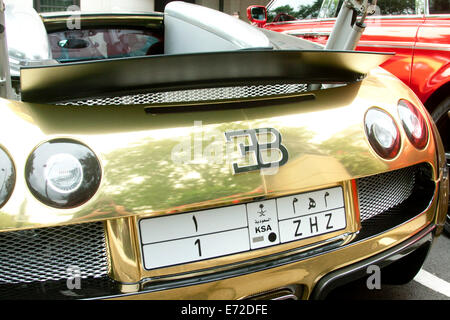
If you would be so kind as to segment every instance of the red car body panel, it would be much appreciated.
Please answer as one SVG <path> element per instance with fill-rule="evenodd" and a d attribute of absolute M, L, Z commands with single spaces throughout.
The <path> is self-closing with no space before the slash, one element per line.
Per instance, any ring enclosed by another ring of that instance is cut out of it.
<path fill-rule="evenodd" d="M 450 81 L 450 15 L 444 15 L 437 17 L 430 15 L 370 17 L 365 20 L 367 26 L 356 49 L 363 51 L 390 52 L 397 53 L 381 66 L 395 75 L 411 88 L 416 93 L 424 104 L 436 90 Z M 293 35 L 325 45 L 336 19 L 316 19 L 314 20 L 301 20 L 266 24 L 264 28 L 275 31 Z"/>
<path fill-rule="evenodd" d="M 419 27 L 414 52 L 412 70 L 413 75 L 410 86 L 416 93 L 422 101 L 426 101 L 431 95 L 434 92 L 444 84 L 450 82 L 450 16 L 446 18 L 426 18 L 425 22 Z"/>

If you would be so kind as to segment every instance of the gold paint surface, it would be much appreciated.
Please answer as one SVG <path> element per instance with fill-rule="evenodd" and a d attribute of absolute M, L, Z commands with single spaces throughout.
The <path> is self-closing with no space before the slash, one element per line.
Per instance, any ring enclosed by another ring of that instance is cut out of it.
<path fill-rule="evenodd" d="M 135 216 L 146 217 L 238 203 L 262 197 L 275 197 L 338 184 L 348 180 L 392 170 L 422 162 L 428 162 L 434 166 L 436 154 L 434 142 L 431 138 L 428 147 L 420 151 L 411 146 L 402 129 L 402 147 L 398 158 L 387 161 L 377 156 L 369 145 L 363 129 L 363 118 L 367 109 L 375 105 L 389 112 L 400 126 L 396 108 L 398 99 L 405 98 L 420 106 L 418 99 L 403 85 L 386 72 L 376 68 L 366 80 L 347 86 L 314 92 L 316 99 L 312 101 L 289 102 L 278 105 L 275 99 L 272 106 L 246 108 L 230 110 L 216 108 L 210 111 L 157 114 L 145 114 L 143 106 L 92 107 L 43 105 L 0 100 L 0 143 L 12 156 L 17 172 L 15 189 L 10 199 L 0 210 L 0 231 L 68 224 Z M 71 138 L 87 145 L 98 155 L 103 171 L 101 185 L 95 196 L 82 206 L 72 209 L 57 209 L 46 206 L 33 197 L 26 186 L 24 169 L 27 158 L 34 148 L 44 142 L 56 138 Z M 223 132 L 264 127 L 274 127 L 282 134 L 283 142 L 289 153 L 289 161 L 274 175 L 262 175 L 257 171 L 233 175 L 230 163 L 240 158 L 238 143 L 226 143 Z"/>
<path fill-rule="evenodd" d="M 363 126 L 364 116 L 368 108 L 376 106 L 390 113 L 400 129 L 401 125 L 397 112 L 397 101 L 403 97 L 420 106 L 420 101 L 408 88 L 390 74 L 380 69 L 374 69 L 362 83 L 313 92 L 315 99 L 308 101 L 299 100 L 280 103 L 276 98 L 271 106 L 246 108 L 244 100 L 241 109 L 228 110 L 215 103 L 213 109 L 204 111 L 154 114 L 146 114 L 143 106 L 103 106 L 75 107 L 25 103 L 0 99 L 0 145 L 6 149 L 13 159 L 17 177 L 14 191 L 10 199 L 0 210 L 0 232 L 95 221 L 106 221 L 111 277 L 126 284 L 132 284 L 144 279 L 149 282 L 154 277 L 179 277 L 181 273 L 202 273 L 205 268 L 225 268 L 229 265 L 293 250 L 341 236 L 347 243 L 360 228 L 358 213 L 352 192 L 351 180 L 425 162 L 434 166 L 433 179 L 440 185 L 440 176 L 436 164 L 437 148 L 432 137 L 424 150 L 414 149 L 401 128 L 402 147 L 398 156 L 388 161 L 377 156 L 368 143 Z M 343 186 L 348 229 L 313 238 L 264 249 L 157 270 L 147 271 L 143 269 L 137 226 L 138 219 L 243 203 L 326 188 L 334 186 Z M 442 223 L 445 214 L 436 215 L 436 200 L 427 212 L 408 223 L 374 239 L 336 251 L 326 257 L 315 257 L 305 261 L 244 276 L 196 286 L 136 297 L 141 298 L 167 298 L 218 299 L 241 298 L 247 295 L 294 283 L 300 283 L 310 289 L 319 278 L 326 273 L 379 252 L 407 238 L 432 221 Z M 40 143 L 56 138 L 70 138 L 84 143 L 96 153 L 102 166 L 102 180 L 98 191 L 93 198 L 81 206 L 73 209 L 55 209 L 42 204 L 28 190 L 24 169 L 28 156 Z M 282 135 L 282 143 L 289 151 L 289 162 L 272 175 L 262 175 L 257 171 L 232 175 L 231 163 L 240 158 L 238 144 L 225 143 L 224 131 L 275 127 Z M 247 288 L 239 286 L 241 280 L 249 284 Z M 426 109 L 422 108 L 423 114 L 428 117 Z M 125 285 L 124 290 L 134 290 Z"/>

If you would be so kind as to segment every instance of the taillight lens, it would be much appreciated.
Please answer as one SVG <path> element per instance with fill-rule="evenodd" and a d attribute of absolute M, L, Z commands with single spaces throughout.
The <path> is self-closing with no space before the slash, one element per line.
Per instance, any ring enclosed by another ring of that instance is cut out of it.
<path fill-rule="evenodd" d="M 400 136 L 399 131 L 392 117 L 384 111 L 378 108 L 370 108 L 365 115 L 365 130 L 370 144 L 377 154 L 386 159 L 392 159 L 397 155 L 400 149 Z"/>
<path fill-rule="evenodd" d="M 425 119 L 416 107 L 410 102 L 406 100 L 402 99 L 398 101 L 398 110 L 399 116 L 406 134 L 411 143 L 418 149 L 423 149 L 427 145 L 428 139 L 428 131 Z"/>
<path fill-rule="evenodd" d="M 0 208 L 7 202 L 11 195 L 14 188 L 16 177 L 15 168 L 13 163 L 10 157 L 4 150 L 0 148 Z"/>
<path fill-rule="evenodd" d="M 56 208 L 72 208 L 80 205 L 88 201 L 96 192 L 99 186 L 101 178 L 101 171 L 100 164 L 95 154 L 86 146 L 76 141 L 67 139 L 56 139 L 42 144 L 35 149 L 28 159 L 25 168 L 26 178 L 28 186 L 32 194 L 43 203 Z"/>

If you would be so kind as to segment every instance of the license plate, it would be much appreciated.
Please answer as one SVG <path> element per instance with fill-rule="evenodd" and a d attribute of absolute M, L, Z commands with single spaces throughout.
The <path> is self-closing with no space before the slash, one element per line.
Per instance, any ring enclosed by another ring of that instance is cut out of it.
<path fill-rule="evenodd" d="M 139 223 L 140 236 L 144 266 L 147 270 L 171 266 L 245 252 L 317 236 L 347 228 L 342 187 L 335 187 L 326 189 L 256 202 L 193 212 L 176 214 L 160 217 L 141 219 Z"/>

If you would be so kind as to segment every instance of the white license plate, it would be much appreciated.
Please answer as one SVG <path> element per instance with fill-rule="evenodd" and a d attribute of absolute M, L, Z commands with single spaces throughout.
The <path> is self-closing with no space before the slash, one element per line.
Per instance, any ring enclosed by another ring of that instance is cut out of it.
<path fill-rule="evenodd" d="M 160 217 L 141 219 L 139 223 L 140 236 L 144 265 L 147 270 L 187 263 L 244 252 L 299 240 L 341 230 L 346 228 L 346 218 L 342 187 L 335 187 L 327 189 L 268 200 L 220 208 L 211 209 L 188 213 L 176 214 Z"/>

